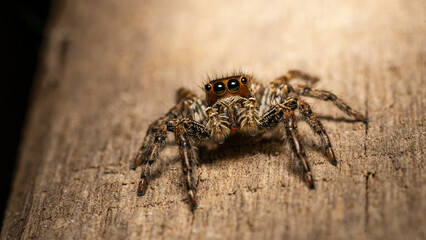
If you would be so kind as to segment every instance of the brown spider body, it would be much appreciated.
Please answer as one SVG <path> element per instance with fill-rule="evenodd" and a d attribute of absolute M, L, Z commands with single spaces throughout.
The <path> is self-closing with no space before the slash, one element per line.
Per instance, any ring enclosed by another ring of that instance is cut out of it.
<path fill-rule="evenodd" d="M 309 85 L 315 83 L 319 79 L 298 71 L 289 71 L 288 73 L 272 81 L 269 86 L 265 87 L 254 81 L 252 77 L 244 74 L 240 74 L 214 79 L 205 84 L 205 100 L 200 99 L 197 95 L 188 90 L 182 89 L 178 91 L 177 104 L 168 113 L 151 124 L 148 129 L 142 145 L 134 160 L 131 168 L 135 169 L 138 165 L 143 165 L 141 179 L 138 189 L 138 195 L 144 195 L 148 185 L 151 165 L 157 160 L 159 154 L 165 146 L 165 140 L 168 132 L 173 132 L 178 146 L 188 190 L 189 201 L 192 209 L 196 208 L 197 204 L 196 197 L 196 189 L 193 177 L 193 171 L 197 164 L 196 154 L 192 144 L 204 144 L 211 141 L 221 144 L 231 134 L 237 133 L 255 136 L 274 129 L 282 123 L 292 146 L 293 151 L 303 164 L 307 185 L 313 190 L 314 182 L 303 146 L 302 140 L 298 132 L 295 111 L 297 110 L 315 133 L 319 135 L 329 160 L 334 165 L 338 165 L 328 136 L 322 124 L 307 102 L 303 101 L 299 96 L 306 96 L 333 102 L 336 106 L 347 114 L 364 123 L 369 121 L 364 116 L 350 107 L 340 99 L 330 92 L 321 90 L 313 90 Z M 289 81 L 295 78 L 306 79 L 307 85 L 290 84 Z"/>

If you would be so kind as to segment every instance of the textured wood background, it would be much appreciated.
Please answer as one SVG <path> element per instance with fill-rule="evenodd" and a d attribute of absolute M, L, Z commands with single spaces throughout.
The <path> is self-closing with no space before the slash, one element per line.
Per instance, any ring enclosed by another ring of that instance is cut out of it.
<path fill-rule="evenodd" d="M 112 0 L 96 1 L 70 0 L 57 3 L 51 18 L 41 65 L 22 145 L 19 163 L 1 234 L 2 239 L 338 239 L 426 239 L 425 113 L 426 91 L 426 2 L 389 0 L 367 1 L 215 1 L 209 4 L 204 1 L 118 1 Z M 317 189 L 311 192 L 301 180 L 301 168 L 285 141 L 276 138 L 259 140 L 255 143 L 237 138 L 230 141 L 207 161 L 204 155 L 198 173 L 199 208 L 192 214 L 187 204 L 187 195 L 175 146 L 167 148 L 161 156 L 146 196 L 137 198 L 136 190 L 140 172 L 129 170 L 130 159 L 139 147 L 149 123 L 163 114 L 174 104 L 175 92 L 182 85 L 199 92 L 204 74 L 228 72 L 236 69 L 244 69 L 265 83 L 290 69 L 300 69 L 322 77 L 317 88 L 330 90 L 371 118 L 369 126 L 353 122 L 331 104 L 307 99 L 321 116 L 333 143 L 339 162 L 337 167 L 332 166 L 321 152 L 319 139 L 310 132 L 305 123 L 300 124 L 311 164 Z"/>

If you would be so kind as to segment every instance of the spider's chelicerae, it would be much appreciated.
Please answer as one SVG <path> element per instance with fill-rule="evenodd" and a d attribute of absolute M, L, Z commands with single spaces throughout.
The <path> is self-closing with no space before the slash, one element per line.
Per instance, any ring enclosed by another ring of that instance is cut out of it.
<path fill-rule="evenodd" d="M 135 169 L 138 165 L 143 165 L 137 192 L 139 196 L 145 195 L 149 181 L 151 165 L 156 161 L 165 144 L 167 132 L 172 132 L 178 146 L 189 197 L 189 202 L 192 209 L 197 208 L 196 189 L 193 172 L 197 162 L 194 145 L 202 145 L 212 141 L 221 144 L 230 135 L 236 133 L 254 136 L 273 130 L 279 126 L 284 127 L 293 151 L 303 165 L 305 178 L 309 188 L 314 189 L 314 182 L 303 146 L 302 140 L 298 132 L 295 112 L 300 113 L 311 128 L 321 139 L 325 151 L 331 164 L 338 165 L 331 144 L 325 129 L 315 113 L 313 113 L 309 104 L 299 97 L 304 96 L 333 102 L 340 110 L 360 121 L 367 123 L 368 119 L 330 92 L 322 90 L 314 90 L 310 86 L 319 80 L 315 77 L 294 70 L 274 80 L 267 86 L 263 86 L 255 81 L 251 76 L 241 73 L 225 76 L 208 81 L 204 86 L 205 98 L 200 98 L 194 93 L 185 89 L 179 89 L 177 93 L 177 104 L 166 114 L 152 123 L 148 129 L 142 145 L 133 162 L 131 168 Z M 295 77 L 306 81 L 306 85 L 290 83 Z"/>

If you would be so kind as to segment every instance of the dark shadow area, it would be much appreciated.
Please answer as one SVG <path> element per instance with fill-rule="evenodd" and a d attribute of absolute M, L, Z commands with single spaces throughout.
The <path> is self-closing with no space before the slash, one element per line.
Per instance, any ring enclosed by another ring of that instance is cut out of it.
<path fill-rule="evenodd" d="M 220 161 L 228 161 L 237 160 L 247 156 L 258 154 L 271 155 L 277 156 L 281 154 L 288 154 L 292 159 L 287 166 L 289 172 L 300 178 L 302 182 L 306 182 L 302 162 L 296 157 L 288 144 L 288 138 L 284 132 L 275 130 L 265 136 L 257 136 L 253 137 L 239 134 L 232 135 L 227 138 L 223 144 L 217 144 L 212 142 L 205 145 L 198 146 L 196 152 L 197 158 L 199 164 L 213 164 Z M 164 159 L 160 156 L 160 160 L 151 168 L 150 180 L 161 177 L 162 173 L 170 168 L 171 164 L 181 161 L 176 150 L 176 156 Z M 315 144 L 314 138 L 320 138 L 311 130 L 308 136 L 301 135 L 302 141 L 306 152 L 315 151 L 321 154 L 326 162 L 331 165 L 323 146 Z M 326 115 L 319 115 L 319 118 L 324 121 L 355 123 L 360 121 L 350 119 L 343 117 L 334 117 Z M 177 148 L 173 140 L 167 142 L 165 146 Z M 301 116 L 298 116 L 298 122 L 305 122 Z M 307 158 L 309 164 L 312 166 L 313 160 L 309 161 L 309 154 Z M 134 170 L 137 168 L 129 167 Z M 132 158 L 129 162 L 133 162 Z"/>
<path fill-rule="evenodd" d="M 210 146 L 203 146 L 199 148 L 199 159 L 198 161 L 202 164 L 211 164 L 218 161 L 227 161 L 242 158 L 246 156 L 254 155 L 259 153 L 268 155 L 272 154 L 277 155 L 285 150 L 283 146 L 286 142 L 286 138 L 276 134 L 272 136 L 260 137 L 258 136 L 254 137 L 237 134 L 236 135 L 232 135 L 227 138 L 224 143 L 220 145 L 214 144 Z"/>
<path fill-rule="evenodd" d="M 286 155 L 291 158 L 286 167 L 290 173 L 299 178 L 306 183 L 302 162 L 298 159 L 292 150 L 288 138 L 285 133 L 275 130 L 271 136 L 254 137 L 239 135 L 230 136 L 222 145 L 219 145 L 214 148 L 200 147 L 199 156 L 199 162 L 203 164 L 212 164 L 219 161 L 227 161 L 241 158 L 247 156 L 258 154 L 258 153 L 271 156 Z M 302 136 L 305 150 L 309 149 L 314 151 L 323 152 L 321 148 L 316 146 L 311 140 L 312 136 Z"/>
<path fill-rule="evenodd" d="M 44 35 L 44 31 L 50 8 L 50 0 L 31 1 L 29 0 L 23 0 L 19 1 L 5 1 L 0 5 L 1 13 L 0 11 L 1 18 L 0 25 L 3 32 L 0 41 L 0 77 L 1 81 L 0 90 L 0 105 L 1 115 L 0 130 L 2 142 L 1 146 L 2 164 L 0 175 L 1 190 L 0 203 L 1 218 L 0 226 L 3 222 L 3 216 L 10 190 L 15 165 L 18 155 L 18 148 L 21 141 L 21 133 L 25 120 L 28 104 L 30 92 L 39 58 L 39 51 Z"/>

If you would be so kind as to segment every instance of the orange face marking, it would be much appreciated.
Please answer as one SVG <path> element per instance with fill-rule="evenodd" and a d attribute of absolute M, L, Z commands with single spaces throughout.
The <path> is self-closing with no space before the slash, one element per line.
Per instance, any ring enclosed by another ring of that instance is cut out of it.
<path fill-rule="evenodd" d="M 249 87 L 249 77 L 240 75 L 242 76 L 233 76 L 220 79 L 213 80 L 206 84 L 205 87 L 206 96 L 206 100 L 209 106 L 213 105 L 215 103 L 220 99 L 232 96 L 240 96 L 246 98 L 248 98 L 250 94 Z"/>

